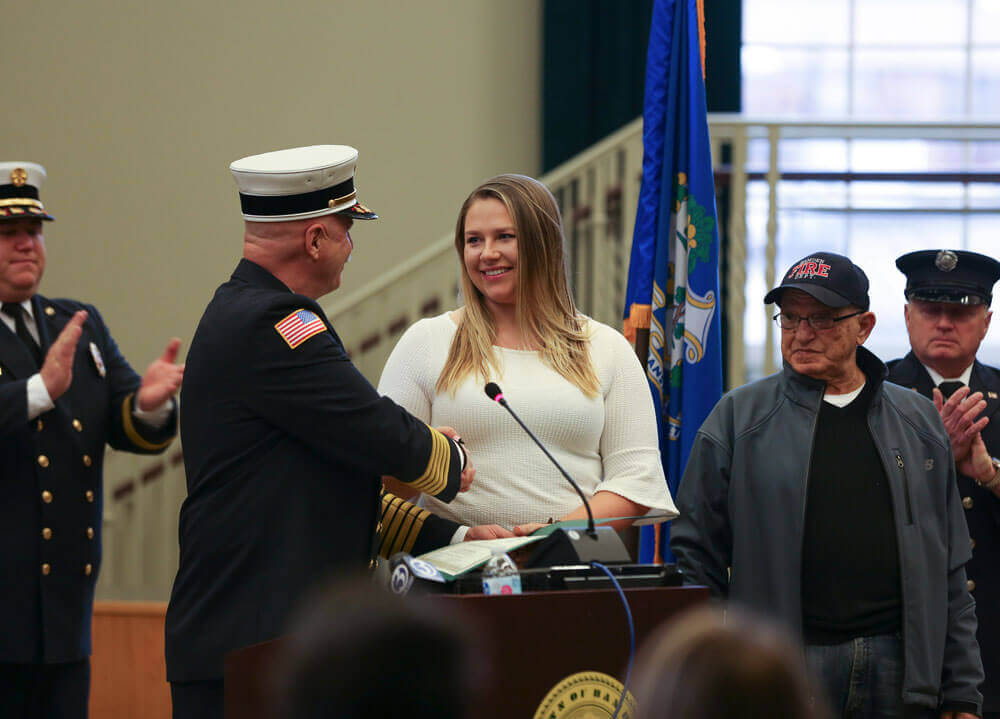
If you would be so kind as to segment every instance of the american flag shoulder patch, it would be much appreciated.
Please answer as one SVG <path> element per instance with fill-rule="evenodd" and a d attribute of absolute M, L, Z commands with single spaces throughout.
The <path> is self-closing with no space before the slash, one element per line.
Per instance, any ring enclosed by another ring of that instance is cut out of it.
<path fill-rule="evenodd" d="M 304 309 L 300 309 L 293 312 L 273 326 L 279 334 L 286 342 L 293 350 L 311 337 L 326 330 L 326 326 L 321 318 L 311 311 Z"/>

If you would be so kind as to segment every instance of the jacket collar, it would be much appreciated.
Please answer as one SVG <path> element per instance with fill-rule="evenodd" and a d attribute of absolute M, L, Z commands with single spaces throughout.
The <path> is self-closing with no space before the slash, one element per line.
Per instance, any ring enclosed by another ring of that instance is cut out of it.
<path fill-rule="evenodd" d="M 291 293 L 291 289 L 266 269 L 258 264 L 245 258 L 242 258 L 233 273 L 232 279 L 241 280 L 254 285 L 262 285 L 277 290 L 282 290 Z"/>
<path fill-rule="evenodd" d="M 820 399 L 825 391 L 827 382 L 798 372 L 784 361 L 782 374 L 786 392 L 794 399 L 806 404 L 813 403 Z M 885 364 L 874 354 L 860 345 L 856 352 L 856 362 L 866 377 L 866 382 L 871 385 L 871 394 L 877 398 L 879 395 L 878 390 L 888 374 L 888 370 Z"/>
<path fill-rule="evenodd" d="M 13 330 L 7 327 L 6 323 L 0 322 L 0 364 L 9 370 L 13 376 L 19 379 L 27 378 L 38 372 L 40 368 L 36 367 L 32 356 Z M 49 333 L 42 307 L 42 298 L 36 294 L 31 299 L 31 312 L 37 331 L 43 358 L 49 346 Z"/>

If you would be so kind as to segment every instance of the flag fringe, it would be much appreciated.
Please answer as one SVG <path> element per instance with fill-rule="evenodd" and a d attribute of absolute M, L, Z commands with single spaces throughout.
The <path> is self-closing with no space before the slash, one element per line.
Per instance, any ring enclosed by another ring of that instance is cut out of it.
<path fill-rule="evenodd" d="M 699 37 L 700 61 L 701 59 L 702 76 L 703 82 L 706 78 L 706 40 L 705 21 L 704 0 L 697 0 L 698 31 Z"/>
<path fill-rule="evenodd" d="M 624 321 L 623 333 L 628 340 L 634 344 L 636 337 L 636 330 L 643 329 L 649 329 L 651 324 L 652 312 L 651 305 L 633 303 L 630 308 L 630 314 Z"/>

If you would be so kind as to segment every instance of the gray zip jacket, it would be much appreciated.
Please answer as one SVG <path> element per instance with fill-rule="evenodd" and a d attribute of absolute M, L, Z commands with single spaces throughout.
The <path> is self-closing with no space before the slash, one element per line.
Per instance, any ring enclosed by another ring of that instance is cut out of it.
<path fill-rule="evenodd" d="M 801 562 L 808 475 L 813 438 L 826 383 L 800 374 L 786 364 L 782 372 L 728 392 L 718 403 L 697 433 L 676 499 L 681 516 L 672 523 L 670 545 L 687 583 L 708 585 L 714 596 L 738 601 L 802 633 Z M 918 393 L 884 381 L 887 367 L 873 354 L 859 346 L 856 359 L 869 380 L 878 384 L 867 418 L 888 478 L 896 526 L 902 586 L 904 663 L 903 702 L 933 708 L 957 704 L 980 712 L 982 700 L 977 688 L 983 679 L 973 600 L 967 589 L 964 565 L 971 556 L 969 536 L 957 488 L 954 462 L 948 437 L 933 403 Z M 844 516 L 844 531 L 849 532 L 852 520 Z"/>

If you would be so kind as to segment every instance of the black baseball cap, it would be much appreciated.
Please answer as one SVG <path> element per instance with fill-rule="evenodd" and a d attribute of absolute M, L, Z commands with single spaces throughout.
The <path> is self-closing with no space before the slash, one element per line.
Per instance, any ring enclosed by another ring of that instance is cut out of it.
<path fill-rule="evenodd" d="M 847 257 L 831 252 L 819 251 L 814 252 L 793 264 L 785 274 L 780 285 L 770 290 L 764 298 L 764 304 L 780 303 L 782 293 L 788 289 L 795 289 L 807 293 L 823 304 L 833 308 L 838 308 L 853 305 L 867 311 L 870 304 L 868 292 L 869 282 L 865 273 Z"/>
<path fill-rule="evenodd" d="M 918 251 L 905 254 L 896 260 L 896 267 L 908 277 L 905 292 L 906 300 L 915 299 L 933 302 L 944 302 L 968 305 L 992 304 L 992 287 L 1000 277 L 1000 262 L 991 257 L 970 251 L 944 249 Z"/>

